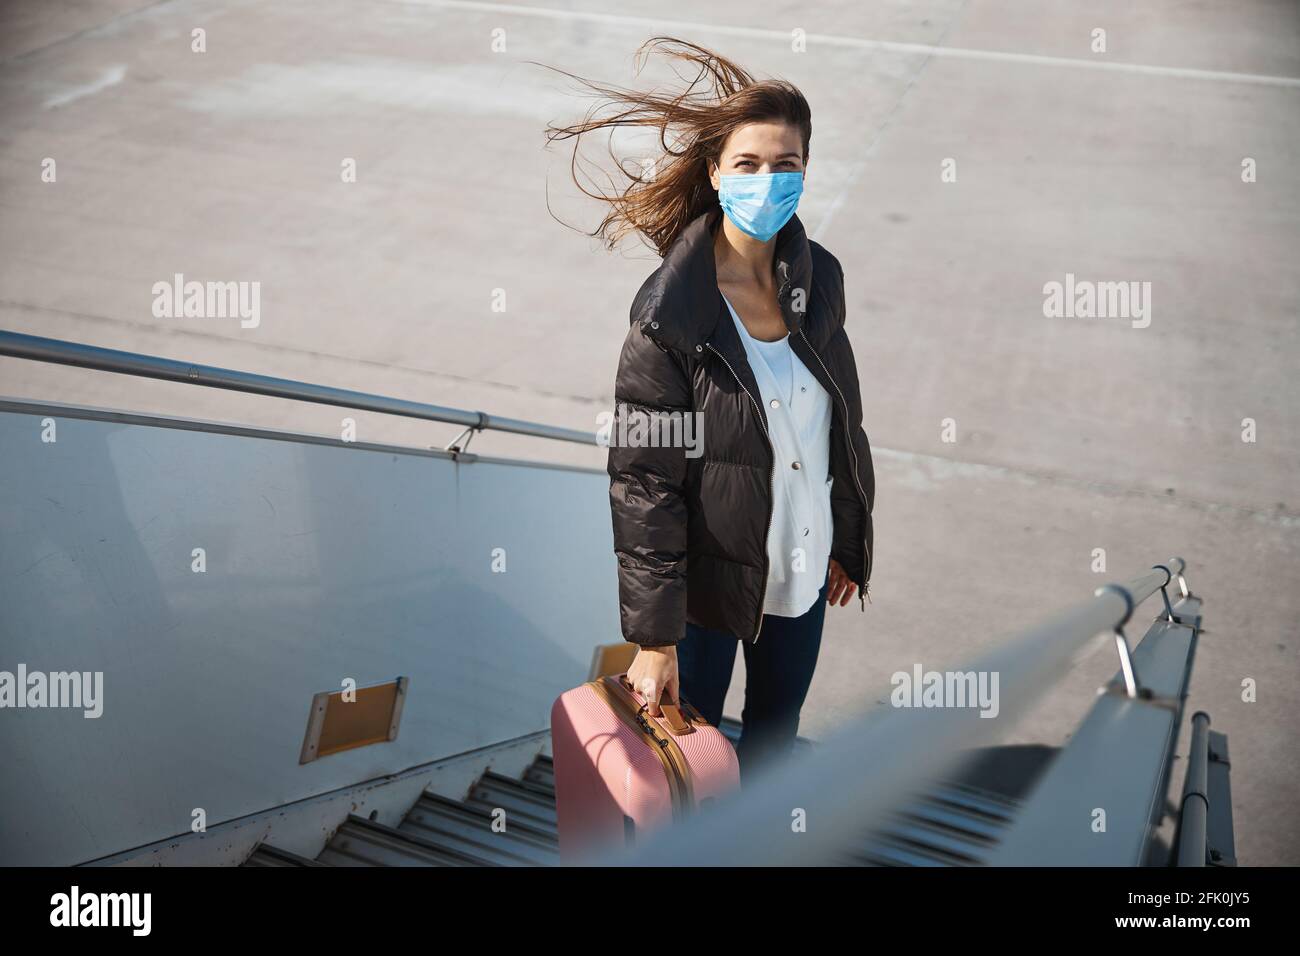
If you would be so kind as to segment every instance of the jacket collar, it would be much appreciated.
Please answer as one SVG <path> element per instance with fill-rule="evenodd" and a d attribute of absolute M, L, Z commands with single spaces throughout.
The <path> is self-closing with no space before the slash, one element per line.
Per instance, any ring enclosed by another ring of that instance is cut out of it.
<path fill-rule="evenodd" d="M 734 331 L 717 283 L 713 241 L 723 211 L 717 205 L 693 219 L 670 246 L 660 266 L 644 283 L 633 302 L 632 319 L 645 335 L 663 344 L 691 354 L 709 344 L 721 317 L 728 319 L 722 329 Z M 802 327 L 812 292 L 812 259 L 809 241 L 797 214 L 777 233 L 774 257 L 774 274 L 778 288 L 778 301 L 790 333 L 797 333 Z"/>

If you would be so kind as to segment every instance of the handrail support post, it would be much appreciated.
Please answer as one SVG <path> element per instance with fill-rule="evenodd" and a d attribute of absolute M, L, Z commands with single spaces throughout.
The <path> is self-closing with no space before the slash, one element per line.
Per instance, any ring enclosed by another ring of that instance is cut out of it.
<path fill-rule="evenodd" d="M 1114 636 L 1127 696 L 1132 699 L 1138 698 L 1140 694 L 1140 687 L 1127 638 L 1121 625 L 1115 628 Z"/>
<path fill-rule="evenodd" d="M 1119 595 L 1124 601 L 1126 606 L 1124 614 L 1114 627 L 1114 637 L 1126 694 L 1129 698 L 1134 699 L 1142 696 L 1142 688 L 1132 658 L 1131 650 L 1123 628 L 1130 618 L 1135 608 L 1134 596 L 1127 587 L 1112 583 L 1099 587 L 1095 593 L 1099 595 L 1108 592 Z"/>
<path fill-rule="evenodd" d="M 1178 576 L 1185 598 L 1188 593 L 1181 571 L 1185 565 L 1180 557 L 1166 564 L 1153 565 L 1153 570 L 1160 570 L 1166 573 L 1166 581 L 1160 588 L 1165 610 L 1166 620 L 1171 623 L 1175 622 L 1175 616 L 1173 612 L 1167 589 L 1175 574 L 1174 570 L 1170 565 L 1176 564 L 1178 568 Z"/>

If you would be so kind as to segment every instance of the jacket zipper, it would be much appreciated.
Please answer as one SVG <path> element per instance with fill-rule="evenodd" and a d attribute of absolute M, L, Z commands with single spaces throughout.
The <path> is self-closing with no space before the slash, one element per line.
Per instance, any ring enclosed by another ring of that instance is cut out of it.
<path fill-rule="evenodd" d="M 770 533 L 770 528 L 774 506 L 774 484 L 775 450 L 770 438 L 762 411 L 753 396 L 725 357 L 713 347 L 711 343 L 706 343 L 707 347 L 725 364 L 741 388 L 749 398 L 754 407 L 758 421 L 768 443 L 771 461 L 769 472 L 769 489 L 767 527 L 764 537 L 764 567 L 762 579 L 762 588 L 758 605 L 758 619 L 752 642 L 756 644 L 760 634 L 763 620 L 763 608 L 765 600 L 770 561 L 767 550 L 767 537 Z"/>
<path fill-rule="evenodd" d="M 853 462 L 853 476 L 864 510 L 864 522 L 869 514 L 869 503 L 860 483 L 857 457 L 847 423 L 849 412 L 846 399 L 824 362 L 808 340 L 801 327 L 799 333 L 809 350 L 816 358 L 839 396 L 844 412 L 842 419 L 846 443 Z M 862 541 L 864 553 L 864 579 L 860 594 L 860 605 L 864 612 L 870 573 L 870 551 L 864 534 Z"/>

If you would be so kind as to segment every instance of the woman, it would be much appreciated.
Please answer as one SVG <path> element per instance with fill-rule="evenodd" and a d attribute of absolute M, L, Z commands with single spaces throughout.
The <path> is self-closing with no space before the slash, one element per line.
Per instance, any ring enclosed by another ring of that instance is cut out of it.
<path fill-rule="evenodd" d="M 699 449 L 611 442 L 608 465 L 623 636 L 640 647 L 628 675 L 658 716 L 659 694 L 684 695 L 710 723 L 719 724 L 739 642 L 743 646 L 747 677 L 739 758 L 743 775 L 791 749 L 817 658 L 826 606 L 865 598 L 871 567 L 874 477 L 853 353 L 844 326 L 843 272 L 837 259 L 807 235 L 795 212 L 809 161 L 810 107 L 796 88 L 782 81 L 756 81 L 740 67 L 699 46 L 659 37 L 646 46 L 699 68 L 698 77 L 679 94 L 639 93 L 588 84 L 615 107 L 574 127 L 550 129 L 551 140 L 627 125 L 655 127 L 664 153 L 650 175 L 624 170 L 630 185 L 614 197 L 588 191 L 612 206 L 598 230 L 612 246 L 633 230 L 654 244 L 664 260 L 636 295 L 617 373 L 615 435 L 647 434 L 645 424 L 693 415 Z"/>

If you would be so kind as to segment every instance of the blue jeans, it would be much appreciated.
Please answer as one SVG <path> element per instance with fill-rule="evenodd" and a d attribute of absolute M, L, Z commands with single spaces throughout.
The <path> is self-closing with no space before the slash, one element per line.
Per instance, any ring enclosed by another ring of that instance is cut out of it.
<path fill-rule="evenodd" d="M 790 753 L 798 731 L 800 711 L 806 697 L 817 662 L 825 614 L 828 584 L 824 584 L 812 608 L 796 619 L 765 614 L 757 642 L 743 644 L 746 675 L 745 699 L 742 714 L 742 734 L 736 749 L 743 780 L 759 768 Z M 676 645 L 682 695 L 715 727 L 721 722 L 724 703 L 734 668 L 738 639 L 729 632 L 703 628 L 687 622 L 683 639 Z"/>

